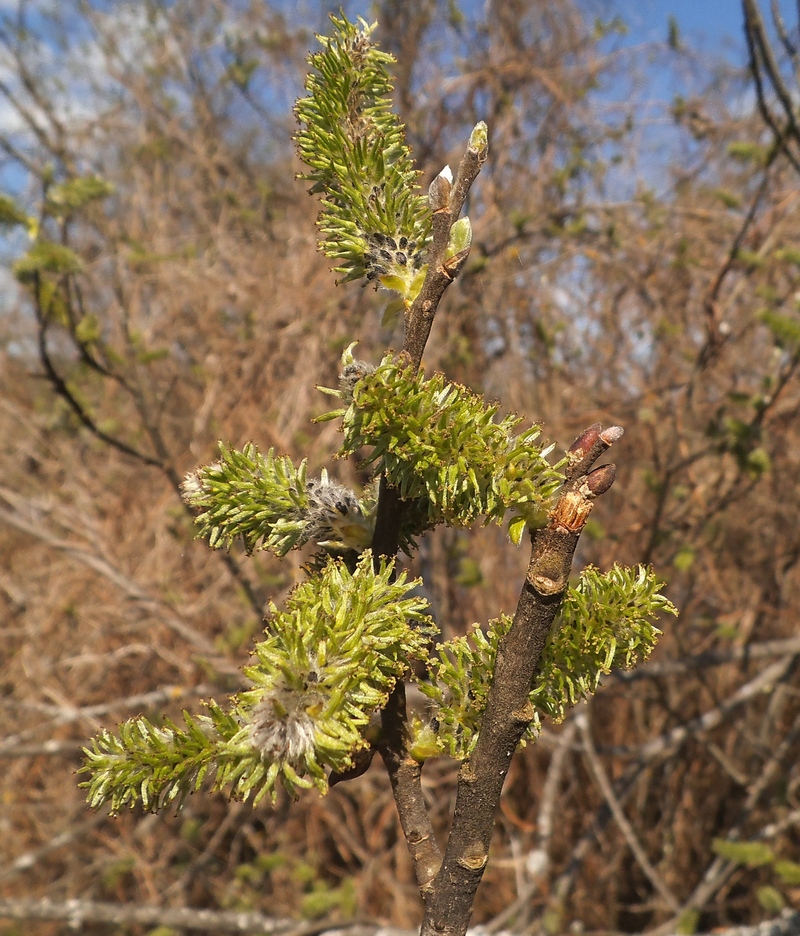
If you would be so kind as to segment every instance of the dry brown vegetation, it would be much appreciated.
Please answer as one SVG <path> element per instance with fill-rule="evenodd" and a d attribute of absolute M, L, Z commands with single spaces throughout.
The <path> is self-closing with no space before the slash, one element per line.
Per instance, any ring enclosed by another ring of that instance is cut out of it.
<path fill-rule="evenodd" d="M 380 328 L 381 295 L 354 287 L 338 287 L 315 249 L 313 204 L 294 177 L 289 104 L 299 92 L 312 29 L 325 29 L 324 10 L 218 0 L 83 5 L 72 1 L 6 15 L 1 30 L 5 129 L 0 129 L 2 183 L 35 215 L 51 182 L 93 172 L 114 183 L 114 195 L 77 215 L 45 219 L 51 234 L 80 253 L 86 269 L 62 283 L 64 306 L 48 312 L 8 287 L 0 319 L 0 635 L 2 650 L 1 896 L 257 910 L 275 917 L 368 918 L 411 927 L 421 918 L 417 890 L 386 777 L 377 765 L 361 778 L 271 809 L 196 794 L 178 816 L 92 815 L 76 785 L 81 746 L 97 729 L 143 711 L 155 716 L 233 689 L 268 599 L 281 603 L 303 560 L 216 554 L 197 541 L 176 490 L 183 473 L 212 457 L 217 439 L 256 442 L 347 476 L 356 466 L 331 463 L 337 430 L 309 422 L 327 406 L 314 384 L 333 385 L 342 348 L 358 337 L 360 356 L 374 359 L 398 337 Z M 501 918 L 521 932 L 568 928 L 639 932 L 691 918 L 700 929 L 755 921 L 800 902 L 800 880 L 772 859 L 750 868 L 715 855 L 714 840 L 737 839 L 767 844 L 778 862 L 800 856 L 800 421 L 800 196 L 797 173 L 747 101 L 745 71 L 706 71 L 686 48 L 655 50 L 660 65 L 684 74 L 689 91 L 652 127 L 633 103 L 609 104 L 636 86 L 637 59 L 601 36 L 586 3 L 498 3 L 487 21 L 449 22 L 446 3 L 377 3 L 382 44 L 398 56 L 397 100 L 427 182 L 480 118 L 490 126 L 491 155 L 468 205 L 476 236 L 469 264 L 439 310 L 426 363 L 537 420 L 563 446 L 595 419 L 627 428 L 615 454 L 620 474 L 580 543 L 581 563 L 652 562 L 678 608 L 650 664 L 607 687 L 513 763 L 474 922 Z M 493 529 L 438 531 L 422 548 L 417 566 L 447 636 L 514 606 L 527 557 Z M 456 766 L 444 761 L 425 766 L 424 783 L 442 830 L 447 826 Z M 8 933 L 66 933 L 66 923 L 9 924 Z M 25 250 L 24 236 L 11 232 L 3 247 L 8 262 Z"/>

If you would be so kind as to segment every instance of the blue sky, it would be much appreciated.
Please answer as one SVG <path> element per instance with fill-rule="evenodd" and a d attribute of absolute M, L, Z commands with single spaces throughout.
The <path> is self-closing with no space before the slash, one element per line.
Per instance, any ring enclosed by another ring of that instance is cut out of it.
<path fill-rule="evenodd" d="M 745 45 L 743 36 L 741 0 L 614 0 L 612 7 L 620 13 L 631 28 L 631 36 L 639 41 L 663 41 L 666 35 L 669 17 L 674 16 L 678 22 L 682 33 L 691 44 L 712 51 L 726 51 L 732 56 L 738 55 L 742 60 L 745 55 Z M 791 28 L 797 21 L 797 7 L 794 0 L 779 0 L 778 4 L 783 13 L 787 26 Z M 771 12 L 769 0 L 760 0 L 762 14 L 770 29 Z"/>
<path fill-rule="evenodd" d="M 669 17 L 674 15 L 687 38 L 698 42 L 705 48 L 719 48 L 721 43 L 730 43 L 744 51 L 741 4 L 740 0 L 618 0 L 615 5 L 638 37 L 653 41 L 664 40 Z"/>

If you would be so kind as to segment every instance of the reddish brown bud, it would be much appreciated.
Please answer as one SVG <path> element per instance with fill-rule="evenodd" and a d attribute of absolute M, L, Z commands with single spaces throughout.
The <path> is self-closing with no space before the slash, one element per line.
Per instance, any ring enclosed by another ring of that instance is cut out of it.
<path fill-rule="evenodd" d="M 595 423 L 583 431 L 575 440 L 569 448 L 569 454 L 575 461 L 584 458 L 590 451 L 600 437 L 602 427 L 601 423 Z"/>
<path fill-rule="evenodd" d="M 616 477 L 616 465 L 612 464 L 608 464 L 597 468 L 588 475 L 586 479 L 586 486 L 591 494 L 595 496 L 603 495 L 612 485 Z"/>

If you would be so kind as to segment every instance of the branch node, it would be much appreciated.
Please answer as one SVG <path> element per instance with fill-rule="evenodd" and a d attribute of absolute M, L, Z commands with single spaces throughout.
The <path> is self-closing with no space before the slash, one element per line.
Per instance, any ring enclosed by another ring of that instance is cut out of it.
<path fill-rule="evenodd" d="M 457 859 L 458 864 L 467 870 L 472 871 L 480 871 L 485 867 L 488 861 L 488 855 L 483 845 L 479 843 L 475 843 L 467 853 Z"/>

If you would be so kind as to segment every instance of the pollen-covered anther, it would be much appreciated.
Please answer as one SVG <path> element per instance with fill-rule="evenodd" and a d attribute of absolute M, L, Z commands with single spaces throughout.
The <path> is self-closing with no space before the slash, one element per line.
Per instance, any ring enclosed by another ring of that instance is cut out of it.
<path fill-rule="evenodd" d="M 201 497 L 207 493 L 207 485 L 205 479 L 206 474 L 220 468 L 220 464 L 218 461 L 208 465 L 187 473 L 183 481 L 180 486 L 181 495 L 184 502 L 191 505 L 195 503 L 197 499 Z"/>
<path fill-rule="evenodd" d="M 423 260 L 423 252 L 416 241 L 410 239 L 404 235 L 396 238 L 382 232 L 360 232 L 366 244 L 364 256 L 365 274 L 366 281 L 373 281 L 387 275 L 406 275 L 407 271 L 415 272 L 421 268 Z"/>
<path fill-rule="evenodd" d="M 250 742 L 266 761 L 287 763 L 299 767 L 314 750 L 314 722 L 308 711 L 320 703 L 316 693 L 283 688 L 267 692 L 253 710 L 249 727 Z"/>
<path fill-rule="evenodd" d="M 192 502 L 193 498 L 199 495 L 203 492 L 203 484 L 197 471 L 187 473 L 180 487 L 183 500 L 188 503 Z"/>
<path fill-rule="evenodd" d="M 357 498 L 353 491 L 341 484 L 328 478 L 327 472 L 323 471 L 321 477 L 307 483 L 308 506 L 307 517 L 308 521 L 307 538 L 321 546 L 336 549 L 361 551 L 371 543 L 373 532 L 373 520 L 363 514 Z"/>
<path fill-rule="evenodd" d="M 343 395 L 343 399 L 348 403 L 352 400 L 354 387 L 359 380 L 375 371 L 375 366 L 366 361 L 356 359 L 345 366 L 339 376 L 339 385 Z"/>

